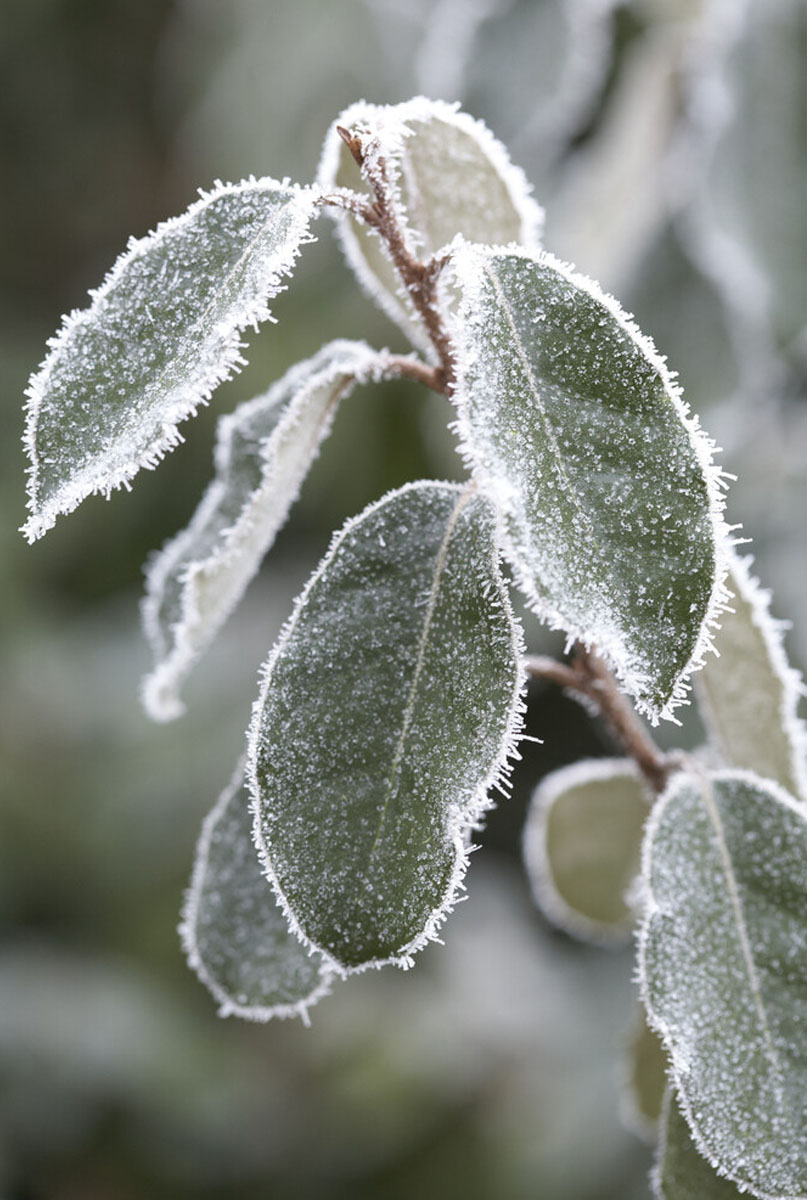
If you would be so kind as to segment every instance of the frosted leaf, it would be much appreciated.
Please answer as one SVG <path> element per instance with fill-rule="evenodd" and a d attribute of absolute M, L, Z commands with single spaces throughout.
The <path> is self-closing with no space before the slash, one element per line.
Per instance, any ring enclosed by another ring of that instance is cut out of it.
<path fill-rule="evenodd" d="M 719 549 L 722 532 L 720 477 L 711 462 L 711 446 L 688 411 L 663 361 L 615 302 L 590 281 L 547 253 L 466 245 L 455 249 L 453 274 L 463 298 L 453 332 L 458 349 L 457 427 L 468 466 L 505 515 L 505 548 L 528 599 L 540 617 L 603 652 L 640 709 L 656 721 L 686 697 L 685 677 L 700 663 L 725 595 Z"/>
<path fill-rule="evenodd" d="M 651 1176 L 654 1195 L 660 1200 L 739 1200 L 742 1194 L 733 1182 L 718 1175 L 694 1145 L 687 1123 L 681 1112 L 672 1088 L 668 1088 L 664 1098 L 660 1127 L 660 1139 L 656 1162 Z"/>
<path fill-rule="evenodd" d="M 312 955 L 292 933 L 261 868 L 252 837 L 252 821 L 242 762 L 202 826 L 191 883 L 186 896 L 180 933 L 190 965 L 220 1004 L 220 1016 L 234 1015 L 262 1022 L 274 1017 L 306 1016 L 308 1008 L 328 992 L 332 975 L 319 956 Z"/>
<path fill-rule="evenodd" d="M 130 243 L 84 311 L 71 313 L 50 345 L 52 350 L 30 383 L 25 441 L 30 456 L 29 503 L 31 515 L 23 531 L 31 542 L 47 531 L 60 513 L 72 511 L 87 495 L 126 486 L 141 467 L 152 467 L 181 440 L 177 425 L 207 400 L 214 388 L 242 364 L 240 331 L 272 316 L 266 302 L 280 291 L 307 234 L 317 194 L 266 178 L 217 187 L 178 217 L 161 224 L 151 235 Z"/>
<path fill-rule="evenodd" d="M 447 246 L 458 233 L 475 242 L 518 242 L 530 246 L 539 245 L 544 213 L 533 199 L 523 173 L 511 163 L 506 150 L 482 122 L 458 110 L 458 105 L 417 97 L 397 106 L 381 106 L 360 102 L 345 110 L 330 128 L 325 141 L 317 180 L 324 192 L 343 186 L 361 194 L 369 194 L 369 187 L 348 149 L 336 131 L 337 126 L 362 129 L 370 172 L 382 157 L 393 188 L 400 221 L 409 251 L 425 259 Z M 352 216 L 334 209 L 344 254 L 367 292 L 418 348 L 429 351 L 431 344 L 378 235 Z"/>
<path fill-rule="evenodd" d="M 169 720 L 185 711 L 178 695 L 182 681 L 236 605 L 287 516 L 321 442 L 330 430 L 336 407 L 356 383 L 383 375 L 386 358 L 363 343 L 339 340 L 324 347 L 316 356 L 294 367 L 268 391 L 220 419 L 215 457 L 216 474 L 188 527 L 167 544 L 149 566 L 143 609 L 144 627 L 155 657 L 155 668 L 144 682 L 143 697 L 146 710 L 156 720 Z"/>
<path fill-rule="evenodd" d="M 807 801 L 807 779 L 805 775 L 805 754 L 807 750 L 803 725 L 796 715 L 801 684 L 799 675 L 788 665 L 782 643 L 782 628 L 769 614 L 770 594 L 762 590 L 749 571 L 751 560 L 732 555 L 728 584 L 733 594 L 729 610 L 723 614 L 719 631 L 715 635 L 715 648 L 720 656 L 710 655 L 696 678 L 696 689 L 711 735 L 729 765 L 754 770 L 763 777 L 773 779 L 799 800 Z"/>
<path fill-rule="evenodd" d="M 643 870 L 647 888 L 647 913 L 640 940 L 639 971 L 649 1022 L 661 1035 L 670 1054 L 672 1075 L 697 1147 L 720 1172 L 763 1197 L 803 1198 L 807 1192 L 807 1047 L 807 821 L 796 803 L 776 784 L 744 771 L 724 771 L 713 774 L 678 774 L 655 808 L 646 834 Z"/>
<path fill-rule="evenodd" d="M 636 918 L 627 893 L 639 875 L 642 832 L 650 808 L 645 788 L 633 763 L 626 759 L 598 759 L 578 762 L 547 774 L 533 795 L 524 834 L 525 863 L 536 902 L 552 922 L 577 937 L 603 944 L 628 940 Z"/>
<path fill-rule="evenodd" d="M 642 1007 L 638 1005 L 629 1041 L 626 1047 L 623 1068 L 623 1086 L 620 1109 L 623 1122 L 627 1128 L 648 1141 L 654 1141 L 657 1135 L 667 1083 L 667 1056 L 660 1038 L 648 1025 Z"/>
<path fill-rule="evenodd" d="M 492 509 L 472 488 L 422 481 L 391 493 L 346 524 L 307 585 L 266 666 L 250 732 L 248 774 L 254 798 L 257 837 L 267 870 L 297 933 L 345 973 L 388 962 L 404 965 L 431 938 L 456 901 L 466 868 L 468 834 L 489 804 L 488 789 L 506 787 L 508 755 L 514 754 L 522 704 L 521 638 L 499 570 Z"/>

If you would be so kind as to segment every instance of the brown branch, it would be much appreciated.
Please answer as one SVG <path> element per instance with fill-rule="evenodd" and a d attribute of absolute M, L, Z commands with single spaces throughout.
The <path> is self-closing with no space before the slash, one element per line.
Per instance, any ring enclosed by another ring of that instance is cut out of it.
<path fill-rule="evenodd" d="M 377 158 L 372 171 L 365 170 L 365 152 L 360 136 L 338 125 L 337 130 L 373 191 L 373 203 L 361 201 L 357 195 L 335 193 L 322 199 L 321 203 L 342 207 L 350 211 L 370 227 L 375 229 L 387 248 L 391 259 L 415 308 L 421 317 L 440 362 L 428 385 L 443 394 L 449 395 L 455 382 L 454 352 L 452 341 L 445 327 L 437 300 L 437 280 L 448 259 L 444 256 L 420 261 L 408 248 L 394 205 L 392 189 L 383 156 Z"/>
<path fill-rule="evenodd" d="M 446 387 L 441 368 L 429 365 L 413 356 L 386 355 L 385 360 L 385 368 L 389 368 L 389 373 L 411 378 L 437 392 L 441 394 L 446 394 Z"/>
<path fill-rule="evenodd" d="M 527 672 L 531 677 L 545 679 L 593 701 L 615 737 L 634 761 L 654 791 L 659 794 L 663 791 L 670 775 L 679 765 L 675 758 L 663 754 L 639 720 L 633 708 L 619 689 L 613 676 L 599 656 L 577 643 L 571 663 L 567 664 L 542 656 L 529 656 L 525 663 Z"/>

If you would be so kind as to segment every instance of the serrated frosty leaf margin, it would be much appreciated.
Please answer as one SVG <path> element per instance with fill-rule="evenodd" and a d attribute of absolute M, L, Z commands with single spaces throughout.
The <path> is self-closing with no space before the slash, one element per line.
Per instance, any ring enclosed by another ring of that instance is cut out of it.
<path fill-rule="evenodd" d="M 623 686 L 633 697 L 637 708 L 656 726 L 660 718 L 675 721 L 674 708 L 689 702 L 690 676 L 704 664 L 706 653 L 712 650 L 720 616 L 726 609 L 731 598 L 726 582 L 729 568 L 728 551 L 731 529 L 724 520 L 725 492 L 729 476 L 713 461 L 717 448 L 684 399 L 682 389 L 655 346 L 613 296 L 603 290 L 597 282 L 577 271 L 574 266 L 543 250 L 534 251 L 514 243 L 501 246 L 484 246 L 468 243 L 459 235 L 453 245 L 448 274 L 473 295 L 477 261 L 502 255 L 517 256 L 553 270 L 604 307 L 637 346 L 656 371 L 676 413 L 689 436 L 690 443 L 705 480 L 713 535 L 715 577 L 707 610 L 690 659 L 679 675 L 667 704 L 658 711 L 635 695 L 645 682 L 633 670 L 619 643 L 614 638 L 603 638 L 596 628 L 574 626 L 537 594 L 506 527 L 502 531 L 504 556 L 512 567 L 516 582 L 535 614 L 552 628 L 565 631 L 570 642 L 576 641 L 603 654 Z M 472 431 L 459 388 L 453 395 L 457 416 L 451 426 L 459 439 L 458 452 L 482 491 L 499 508 L 508 509 L 501 485 L 487 473 L 475 454 Z M 472 359 L 474 350 L 463 337 L 463 312 L 465 305 L 461 302 L 459 315 L 451 321 L 459 379 Z"/>
<path fill-rule="evenodd" d="M 240 333 L 249 325 L 257 330 L 259 323 L 273 319 L 267 301 L 286 289 L 281 280 L 290 274 L 302 245 L 315 240 L 308 231 L 320 197 L 316 187 L 303 187 L 267 177 L 252 177 L 234 185 L 218 181 L 210 192 L 200 191 L 200 198 L 183 213 L 163 222 L 141 239 L 132 238 L 99 287 L 89 291 L 92 302 L 87 309 L 72 311 L 63 318 L 61 329 L 46 342 L 51 350 L 27 386 L 26 425 L 23 442 L 30 461 L 27 487 L 30 516 L 21 530 L 31 544 L 53 526 L 58 515 L 72 512 L 86 496 L 99 493 L 108 498 L 114 490 L 128 485 L 141 468 L 154 469 L 164 456 L 183 441 L 177 425 L 207 403 L 215 389 L 245 364 Z M 58 352 L 79 325 L 90 322 L 131 263 L 166 236 L 191 224 L 196 215 L 219 197 L 268 189 L 284 189 L 297 200 L 297 211 L 290 235 L 269 258 L 262 292 L 248 298 L 238 315 L 232 314 L 227 322 L 220 322 L 216 330 L 221 342 L 218 360 L 190 386 L 175 388 L 176 396 L 164 415 L 160 432 L 140 458 L 112 470 L 102 471 L 93 462 L 40 509 L 38 502 L 41 469 L 36 443 L 39 413 Z"/>

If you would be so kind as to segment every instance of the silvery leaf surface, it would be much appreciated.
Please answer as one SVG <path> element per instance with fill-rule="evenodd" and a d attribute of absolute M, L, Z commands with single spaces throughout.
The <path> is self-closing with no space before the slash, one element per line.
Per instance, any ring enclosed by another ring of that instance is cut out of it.
<path fill-rule="evenodd" d="M 639 874 L 643 827 L 650 810 L 646 789 L 631 759 L 598 759 L 582 761 L 553 771 L 542 780 L 532 798 L 524 834 L 524 859 L 535 900 L 550 920 L 576 937 L 601 943 L 627 941 L 637 920 L 629 893 Z"/>
<path fill-rule="evenodd" d="M 710 654 L 695 679 L 696 692 L 712 738 L 729 766 L 748 769 L 775 781 L 796 798 L 807 802 L 807 743 L 802 722 L 796 714 L 802 686 L 800 676 L 787 662 L 782 640 L 783 626 L 769 614 L 770 596 L 750 573 L 751 560 L 732 555 L 728 585 L 733 595 L 713 641 L 717 654 Z"/>
<path fill-rule="evenodd" d="M 70 314 L 51 343 L 51 351 L 29 384 L 25 441 L 29 456 L 29 518 L 23 530 L 31 542 L 47 531 L 60 513 L 71 512 L 87 495 L 126 486 L 142 467 L 152 467 L 181 440 L 177 426 L 208 399 L 214 388 L 242 364 L 240 335 L 243 328 L 271 318 L 268 301 L 280 291 L 308 234 L 318 194 L 267 178 L 217 186 L 180 216 L 161 224 L 152 234 L 131 243 L 92 298 L 90 308 Z"/>
<path fill-rule="evenodd" d="M 382 106 L 359 102 L 343 112 L 327 134 L 317 181 L 324 192 L 342 187 L 371 198 L 367 177 L 383 169 L 392 191 L 398 218 L 409 251 L 424 260 L 444 249 L 459 233 L 472 242 L 514 242 L 537 247 L 543 223 L 543 211 L 533 199 L 523 173 L 511 163 L 507 151 L 480 120 L 458 110 L 458 105 L 417 97 L 397 106 Z M 381 241 L 374 231 L 349 214 L 336 212 L 344 255 L 369 294 L 419 349 L 429 352 L 430 342 Z M 337 126 L 360 132 L 366 153 L 364 176 L 336 131 Z"/>
<path fill-rule="evenodd" d="M 506 787 L 507 760 L 514 752 L 523 707 L 520 635 L 499 570 L 494 511 L 472 488 L 422 481 L 389 494 L 344 526 L 304 591 L 267 664 L 250 731 L 249 776 L 254 800 L 256 837 L 268 872 L 296 931 L 343 973 L 389 962 L 404 965 L 430 940 L 457 899 L 467 861 L 469 833 L 490 803 L 489 789 Z"/>
<path fill-rule="evenodd" d="M 616 303 L 593 283 L 547 253 L 461 244 L 452 252 L 452 278 L 462 294 L 459 315 L 452 323 L 457 349 L 457 429 L 468 466 L 505 516 L 505 550 L 532 608 L 550 623 L 602 652 L 641 710 L 655 722 L 686 697 L 686 680 L 710 644 L 710 630 L 725 601 L 721 477 L 711 461 L 711 445 L 689 413 L 662 359 Z"/>
<path fill-rule="evenodd" d="M 156 664 L 144 683 L 143 698 L 147 711 L 156 720 L 168 720 L 183 712 L 178 690 L 191 667 L 204 652 L 240 598 L 284 522 L 321 443 L 330 430 L 337 406 L 357 383 L 383 375 L 387 357 L 362 343 L 339 340 L 325 346 L 312 358 L 297 365 L 265 393 L 245 403 L 219 420 L 214 477 L 187 528 L 166 544 L 149 565 L 143 611 L 144 626 Z"/>
<path fill-rule="evenodd" d="M 646 915 L 640 939 L 639 976 L 650 1023 L 661 1036 L 670 1055 L 672 1078 L 697 1149 L 725 1176 L 759 1196 L 793 1200 L 807 1196 L 807 1037 L 807 819 L 797 803 L 775 783 L 744 771 L 678 773 L 655 807 L 645 837 L 643 874 L 646 886 Z"/>
<path fill-rule="evenodd" d="M 219 1003 L 221 1016 L 234 1015 L 257 1021 L 298 1015 L 307 1020 L 307 1009 L 328 992 L 332 975 L 318 955 L 312 955 L 293 934 L 262 870 L 252 836 L 252 820 L 242 762 L 202 826 L 191 883 L 186 897 L 180 931 L 189 963 Z"/>

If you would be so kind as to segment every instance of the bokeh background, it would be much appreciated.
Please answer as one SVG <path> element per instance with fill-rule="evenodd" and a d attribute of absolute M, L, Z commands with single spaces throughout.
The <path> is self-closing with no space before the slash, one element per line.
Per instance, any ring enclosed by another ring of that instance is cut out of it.
<path fill-rule="evenodd" d="M 580 946 L 548 927 L 532 906 L 520 864 L 519 837 L 529 793 L 544 772 L 570 759 L 610 752 L 606 734 L 553 689 L 532 690 L 529 730 L 545 739 L 518 766 L 515 797 L 493 815 L 469 874 L 469 897 L 412 972 L 375 972 L 342 985 L 312 1013 L 313 1027 L 225 1022 L 183 961 L 175 929 L 200 821 L 224 785 L 241 748 L 260 663 L 335 525 L 389 488 L 413 478 L 458 476 L 445 403 L 401 382 L 352 396 L 259 580 L 188 688 L 189 715 L 168 728 L 149 725 L 138 704 L 138 681 L 147 664 L 137 618 L 144 557 L 187 520 L 208 478 L 215 419 L 335 335 L 403 348 L 399 335 L 354 287 L 325 220 L 275 311 L 280 323 L 251 338 L 250 364 L 186 430 L 186 443 L 128 494 L 88 501 L 32 549 L 23 544 L 22 392 L 63 312 L 83 304 L 128 239 L 192 203 L 197 187 L 253 173 L 311 179 L 328 122 L 355 98 L 391 103 L 418 93 L 460 101 L 509 145 L 547 208 L 546 244 L 612 289 L 669 358 L 736 480 L 728 514 L 752 538 L 759 576 L 775 590 L 775 614 L 793 619 L 788 651 L 799 666 L 807 661 L 805 514 L 807 507 L 807 95 L 807 6 L 799 0 L 97 0 L 1 0 L 0 20 L 0 616 L 0 1196 L 4 1200 L 128 1200 L 463 1197 L 467 1200 L 641 1200 L 652 1151 L 619 1123 L 620 1052 L 632 1019 L 631 954 Z M 693 744 L 701 737 L 696 715 L 661 737 Z M 527 619 L 532 649 L 557 644 Z"/>

